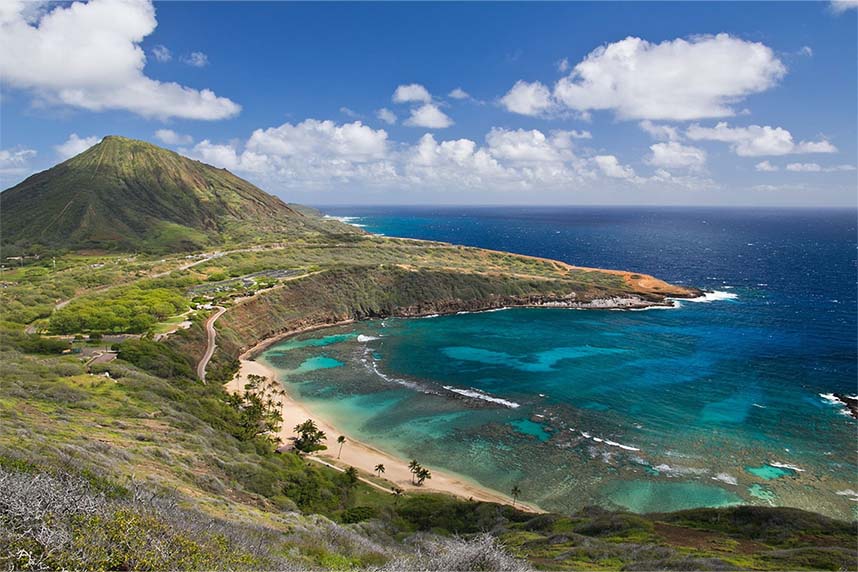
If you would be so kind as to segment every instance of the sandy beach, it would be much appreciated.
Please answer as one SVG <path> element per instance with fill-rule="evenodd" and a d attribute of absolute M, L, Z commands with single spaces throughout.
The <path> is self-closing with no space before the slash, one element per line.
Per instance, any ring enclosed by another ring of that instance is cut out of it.
<path fill-rule="evenodd" d="M 282 398 L 283 421 L 279 436 L 284 445 L 289 445 L 295 434 L 291 428 L 308 419 L 313 419 L 319 428 L 326 433 L 328 450 L 313 454 L 309 457 L 329 465 L 352 466 L 369 475 L 374 475 L 374 467 L 382 463 L 386 469 L 383 478 L 393 486 L 397 486 L 407 492 L 416 491 L 445 493 L 468 499 L 513 505 L 512 498 L 498 492 L 467 481 L 453 474 L 428 466 L 433 476 L 420 487 L 411 484 L 412 476 L 408 467 L 409 460 L 399 458 L 360 441 L 338 429 L 335 420 L 325 419 L 310 411 L 301 403 L 292 398 L 287 392 Z M 240 368 L 238 374 L 225 386 L 230 393 L 242 393 L 248 375 L 253 374 L 276 380 L 275 372 L 264 364 L 250 358 L 251 351 L 240 357 Z M 519 501 L 514 504 L 518 509 L 534 512 L 545 512 L 538 508 Z M 344 435 L 347 440 L 338 459 L 337 454 L 339 448 L 336 442 L 338 435 Z"/>

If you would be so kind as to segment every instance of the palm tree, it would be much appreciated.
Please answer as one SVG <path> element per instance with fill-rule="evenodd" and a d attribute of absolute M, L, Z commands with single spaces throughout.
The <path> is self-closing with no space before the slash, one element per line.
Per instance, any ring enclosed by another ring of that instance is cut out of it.
<path fill-rule="evenodd" d="M 392 494 L 395 498 L 395 504 L 398 504 L 398 501 L 404 492 L 402 488 L 394 486 L 391 487 Z"/>
<path fill-rule="evenodd" d="M 427 469 L 423 467 L 420 467 L 417 473 L 417 486 L 421 486 L 426 479 L 431 479 L 431 472 Z"/>
<path fill-rule="evenodd" d="M 339 460 L 343 446 L 346 441 L 346 437 L 342 435 L 341 435 L 337 438 L 337 442 L 339 445 L 338 455 L 337 457 Z"/>
<path fill-rule="evenodd" d="M 375 472 L 376 472 L 378 477 L 380 478 L 380 474 L 385 473 L 385 468 L 383 464 L 377 464 L 374 468 Z"/>
<path fill-rule="evenodd" d="M 359 475 L 358 470 L 354 467 L 350 466 L 345 472 L 347 479 L 348 486 L 352 486 L 356 485 L 359 479 Z"/>
<path fill-rule="evenodd" d="M 521 492 L 520 488 L 516 485 L 514 486 L 513 486 L 511 490 L 511 494 L 513 498 L 513 507 L 515 507 L 516 501 Z"/>
<path fill-rule="evenodd" d="M 408 467 L 410 471 L 412 474 L 412 483 L 414 483 L 415 476 L 421 467 L 421 466 L 416 459 L 414 459 L 409 463 Z"/>

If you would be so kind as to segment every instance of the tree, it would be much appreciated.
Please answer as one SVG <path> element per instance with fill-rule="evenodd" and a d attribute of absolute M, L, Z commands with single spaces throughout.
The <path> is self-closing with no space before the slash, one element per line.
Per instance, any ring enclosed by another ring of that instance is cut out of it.
<path fill-rule="evenodd" d="M 381 474 L 385 472 L 385 468 L 383 464 L 378 464 L 374 467 L 374 471 L 378 474 L 377 475 L 380 479 Z"/>
<path fill-rule="evenodd" d="M 412 483 L 414 483 L 416 474 L 421 467 L 421 466 L 416 459 L 414 459 L 409 463 L 408 467 L 412 475 Z"/>
<path fill-rule="evenodd" d="M 511 494 L 513 499 L 513 506 L 514 508 L 518 497 L 520 496 L 521 492 L 520 488 L 516 485 L 514 486 L 513 486 L 511 490 Z"/>
<path fill-rule="evenodd" d="M 328 448 L 320 443 L 326 439 L 326 434 L 318 428 L 313 420 L 309 419 L 304 422 L 294 427 L 294 431 L 299 435 L 294 441 L 295 449 L 302 453 L 308 453 Z"/>
<path fill-rule="evenodd" d="M 416 474 L 417 478 L 417 486 L 421 486 L 426 479 L 431 479 L 431 472 L 427 469 L 421 466 Z"/>
<path fill-rule="evenodd" d="M 354 467 L 350 466 L 345 472 L 347 479 L 347 483 L 350 488 L 356 485 L 359 479 L 359 475 L 358 470 Z"/>
<path fill-rule="evenodd" d="M 342 435 L 340 435 L 337 439 L 337 443 L 339 444 L 339 448 L 337 457 L 339 460 L 343 446 L 346 441 L 346 437 Z"/>
<path fill-rule="evenodd" d="M 401 488 L 396 486 L 392 486 L 391 489 L 391 493 L 395 498 L 395 504 L 398 504 L 399 499 L 405 491 Z"/>

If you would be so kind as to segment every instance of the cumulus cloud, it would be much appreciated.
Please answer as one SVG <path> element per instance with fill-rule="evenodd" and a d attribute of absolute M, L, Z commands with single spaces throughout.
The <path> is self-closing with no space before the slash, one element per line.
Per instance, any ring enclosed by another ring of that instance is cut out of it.
<path fill-rule="evenodd" d="M 761 43 L 746 41 L 724 33 L 713 36 L 699 36 L 654 44 L 637 37 L 632 37 L 597 48 L 572 68 L 571 72 L 556 83 L 552 93 L 544 84 L 519 81 L 501 100 L 509 111 L 526 115 L 536 115 L 558 105 L 582 112 L 597 110 L 611 110 L 621 119 L 684 120 L 731 116 L 737 113 L 733 105 L 750 95 L 764 91 L 774 86 L 786 72 L 785 67 L 770 48 Z"/>
<path fill-rule="evenodd" d="M 678 128 L 669 125 L 661 124 L 656 124 L 649 120 L 645 120 L 639 123 L 641 129 L 657 140 L 675 141 L 681 139 L 681 138 Z"/>
<path fill-rule="evenodd" d="M 209 62 L 207 54 L 202 52 L 196 51 L 187 55 L 182 58 L 182 62 L 188 65 L 195 67 L 201 68 L 207 66 Z"/>
<path fill-rule="evenodd" d="M 630 166 L 624 165 L 613 155 L 590 157 L 588 149 L 578 150 L 576 146 L 582 133 L 570 130 L 557 130 L 545 133 L 539 130 L 492 128 L 482 143 L 466 138 L 445 140 L 430 133 L 424 134 L 416 143 L 392 142 L 384 130 L 371 128 L 358 121 L 346 124 L 309 119 L 299 123 L 257 130 L 244 142 L 221 143 L 204 140 L 187 150 L 188 154 L 203 161 L 238 172 L 269 190 L 328 190 L 348 188 L 377 189 L 408 189 L 438 191 L 454 189 L 473 189 L 481 191 L 503 191 L 535 189 L 572 192 L 599 184 L 615 188 L 630 185 L 640 188 L 650 183 L 660 188 L 697 189 L 711 187 L 711 181 L 690 175 L 678 176 L 661 167 L 650 177 L 640 176 Z"/>
<path fill-rule="evenodd" d="M 428 103 L 432 101 L 432 97 L 428 90 L 422 85 L 414 83 L 415 84 L 404 84 L 397 87 L 392 97 L 392 101 L 396 103 L 400 103 L 419 102 Z"/>
<path fill-rule="evenodd" d="M 616 156 L 612 155 L 600 155 L 594 157 L 594 161 L 604 175 L 611 178 L 633 180 L 636 178 L 635 170 L 629 166 L 622 165 Z"/>
<path fill-rule="evenodd" d="M 815 173 L 822 172 L 837 172 L 852 171 L 856 170 L 856 167 L 852 165 L 839 165 L 827 167 L 824 167 L 817 163 L 791 163 L 786 165 L 786 170 L 794 172 L 811 172 Z"/>
<path fill-rule="evenodd" d="M 836 14 L 841 14 L 849 10 L 853 10 L 858 9 L 858 0 L 831 0 L 830 7 L 832 11 Z"/>
<path fill-rule="evenodd" d="M 72 133 L 67 140 L 63 143 L 54 147 L 59 156 L 63 159 L 67 159 L 79 154 L 98 143 L 102 138 L 95 136 L 81 138 L 76 133 Z"/>
<path fill-rule="evenodd" d="M 709 128 L 695 124 L 690 126 L 686 132 L 687 137 L 693 140 L 708 140 L 729 143 L 733 152 L 740 156 L 773 156 L 803 153 L 832 153 L 837 152 L 836 147 L 825 139 L 817 141 L 801 141 L 795 144 L 792 134 L 786 129 L 779 127 L 752 125 L 745 127 L 731 127 L 725 122 L 719 122 L 715 127 Z"/>
<path fill-rule="evenodd" d="M 760 162 L 755 165 L 755 169 L 760 172 L 774 172 L 779 170 L 779 167 L 770 163 L 768 160 L 763 160 L 765 161 Z"/>
<path fill-rule="evenodd" d="M 540 82 L 534 82 L 530 83 L 520 80 L 500 99 L 500 102 L 505 109 L 511 112 L 529 116 L 535 116 L 540 115 L 550 110 L 554 105 L 552 101 L 551 94 L 548 88 Z"/>
<path fill-rule="evenodd" d="M 471 98 L 470 94 L 464 90 L 460 86 L 451 91 L 448 95 L 451 98 L 459 100 L 463 100 Z"/>
<path fill-rule="evenodd" d="M 568 58 L 563 58 L 557 62 L 557 68 L 560 73 L 564 73 L 568 72 L 570 68 L 570 64 Z"/>
<path fill-rule="evenodd" d="M 189 135 L 179 133 L 170 129 L 158 129 L 155 133 L 156 138 L 163 143 L 170 145 L 188 145 L 193 143 L 193 138 Z"/>
<path fill-rule="evenodd" d="M 706 152 L 702 149 L 696 147 L 683 145 L 675 141 L 668 141 L 670 142 L 657 143 L 650 146 L 652 153 L 647 162 L 654 166 L 666 168 L 684 168 L 694 170 L 698 170 L 702 169 L 706 161 Z"/>
<path fill-rule="evenodd" d="M 454 124 L 454 121 L 442 111 L 435 104 L 427 103 L 411 110 L 410 116 L 403 124 L 414 127 L 421 127 L 434 129 L 445 128 Z"/>
<path fill-rule="evenodd" d="M 394 125 L 397 121 L 397 115 L 392 111 L 386 108 L 381 108 L 376 111 L 376 116 L 382 121 L 390 125 Z"/>
<path fill-rule="evenodd" d="M 29 174 L 32 170 L 30 162 L 37 154 L 36 150 L 18 147 L 9 149 L 0 149 L 0 182 L 4 187 L 10 182 L 20 178 L 25 175 Z"/>
<path fill-rule="evenodd" d="M 144 72 L 146 57 L 139 43 L 157 27 L 154 9 L 150 0 L 92 0 L 87 3 L 60 4 L 34 18 L 27 3 L 8 3 L 0 18 L 0 72 L 7 86 L 30 91 L 42 102 L 64 105 L 95 111 L 114 109 L 126 110 L 145 117 L 165 118 L 174 117 L 209 120 L 230 117 L 240 113 L 240 105 L 207 89 L 198 90 L 172 82 L 163 82 L 149 78 Z"/>
<path fill-rule="evenodd" d="M 151 51 L 154 58 L 159 62 L 165 63 L 172 60 L 172 54 L 170 50 L 165 46 L 161 45 L 155 45 Z"/>

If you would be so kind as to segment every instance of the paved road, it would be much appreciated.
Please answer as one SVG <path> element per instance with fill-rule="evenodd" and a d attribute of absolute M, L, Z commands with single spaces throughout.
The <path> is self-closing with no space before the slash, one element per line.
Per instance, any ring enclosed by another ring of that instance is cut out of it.
<path fill-rule="evenodd" d="M 223 307 L 217 306 L 218 311 L 209 318 L 205 325 L 207 336 L 207 346 L 206 351 L 202 358 L 197 365 L 197 375 L 204 384 L 206 381 L 206 368 L 211 358 L 216 347 L 215 341 L 216 339 L 216 331 L 214 325 L 216 321 L 227 309 Z"/>

